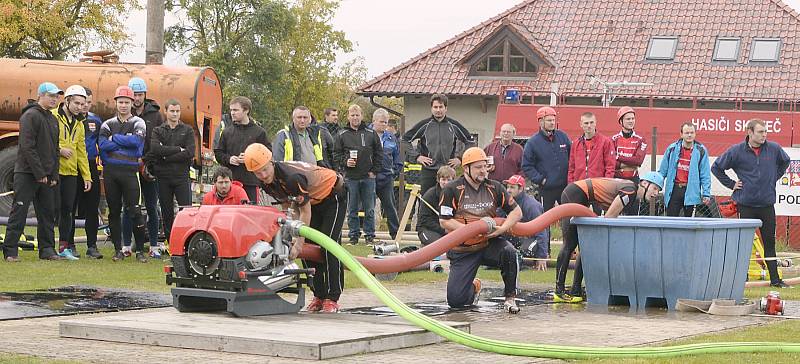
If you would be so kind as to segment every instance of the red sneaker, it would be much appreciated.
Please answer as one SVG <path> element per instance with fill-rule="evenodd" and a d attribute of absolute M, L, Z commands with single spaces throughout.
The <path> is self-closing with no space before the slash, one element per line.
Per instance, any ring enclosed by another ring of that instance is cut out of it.
<path fill-rule="evenodd" d="M 322 313 L 338 313 L 340 308 L 337 302 L 329 299 L 327 299 L 323 301 Z"/>
<path fill-rule="evenodd" d="M 314 297 L 310 303 L 305 309 L 309 312 L 318 312 L 322 310 L 323 308 L 323 300 L 319 298 L 315 297 Z"/>

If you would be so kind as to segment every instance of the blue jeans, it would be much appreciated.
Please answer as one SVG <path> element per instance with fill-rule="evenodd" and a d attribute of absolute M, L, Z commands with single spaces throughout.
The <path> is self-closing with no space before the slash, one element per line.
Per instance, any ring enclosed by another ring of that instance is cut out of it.
<path fill-rule="evenodd" d="M 160 221 L 158 211 L 158 186 L 156 181 L 150 182 L 145 181 L 140 178 L 141 193 L 147 212 L 147 233 L 151 247 L 158 246 L 158 238 L 160 225 Z M 122 220 L 123 230 L 123 241 L 125 246 L 131 246 L 132 228 L 132 223 L 127 211 L 124 211 Z M 138 206 L 140 201 L 135 201 Z"/>
<path fill-rule="evenodd" d="M 381 206 L 387 219 L 390 236 L 394 239 L 399 228 L 399 221 L 394 199 L 394 190 L 393 181 L 390 177 L 386 183 L 382 183 L 380 187 L 376 187 L 376 193 L 381 202 Z"/>
<path fill-rule="evenodd" d="M 364 222 L 364 233 L 366 237 L 375 237 L 375 227 L 374 210 L 376 194 L 375 187 L 375 178 L 366 178 L 357 180 L 349 179 L 345 179 L 348 195 L 348 223 L 349 233 L 348 235 L 351 240 L 358 239 L 361 234 L 360 221 L 358 215 L 359 207 L 363 207 L 365 215 Z"/>

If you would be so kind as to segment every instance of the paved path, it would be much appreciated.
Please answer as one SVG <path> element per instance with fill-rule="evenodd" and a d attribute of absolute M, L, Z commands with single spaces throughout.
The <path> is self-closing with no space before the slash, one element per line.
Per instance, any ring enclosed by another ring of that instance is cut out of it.
<path fill-rule="evenodd" d="M 508 315 L 501 312 L 491 312 L 491 306 L 483 306 L 480 312 L 458 312 L 436 317 L 443 320 L 472 322 L 472 332 L 477 335 L 497 339 L 536 343 L 595 346 L 628 346 L 645 344 L 750 325 L 768 323 L 773 319 L 749 317 L 718 317 L 700 314 L 674 313 L 661 310 L 653 310 L 641 313 L 629 313 L 625 310 L 585 309 L 583 305 L 543 304 L 524 307 L 521 315 Z M 184 363 L 305 363 L 310 361 L 195 350 L 61 338 L 58 333 L 58 323 L 62 318 L 53 317 L 0 322 L 0 332 L 3 338 L 0 351 L 54 358 L 107 363 L 151 363 L 155 362 Z M 441 344 L 347 357 L 326 361 L 333 363 L 440 363 L 479 364 L 509 362 L 511 358 L 482 352 L 448 342 Z M 444 283 L 389 287 L 391 291 L 405 302 L 444 302 Z M 353 289 L 347 291 L 341 300 L 342 307 L 349 308 L 380 305 L 379 301 L 366 289 Z M 514 358 L 514 363 L 533 363 L 556 362 L 552 360 L 530 358 Z M 547 286 L 532 285 L 523 287 L 528 290 L 547 290 Z M 487 286 L 499 288 L 500 283 L 488 282 Z"/>

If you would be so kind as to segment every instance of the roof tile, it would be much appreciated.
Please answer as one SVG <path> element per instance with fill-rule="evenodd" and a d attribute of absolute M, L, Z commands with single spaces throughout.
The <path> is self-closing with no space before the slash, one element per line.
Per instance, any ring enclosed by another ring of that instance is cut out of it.
<path fill-rule="evenodd" d="M 468 79 L 467 68 L 457 62 L 507 20 L 530 44 L 532 49 L 542 50 L 549 61 L 557 66 L 552 70 L 542 69 L 536 80 L 512 82 L 529 85 L 538 90 L 549 90 L 552 82 L 558 83 L 561 93 L 598 92 L 598 88 L 589 84 L 589 75 L 594 75 L 606 81 L 650 82 L 656 85 L 650 88 L 621 90 L 622 93 L 650 92 L 667 95 L 695 95 L 738 96 L 748 98 L 797 98 L 796 75 L 800 73 L 800 49 L 794 46 L 796 34 L 800 34 L 800 15 L 779 0 L 721 0 L 705 2 L 682 0 L 651 2 L 623 0 L 600 0 L 584 2 L 565 2 L 557 0 L 528 0 L 440 44 L 366 83 L 359 88 L 361 93 L 402 94 L 428 94 L 435 93 L 495 95 L 500 85 L 511 81 Z M 753 37 L 776 37 L 782 38 L 780 63 L 776 66 L 758 66 L 748 64 Z M 680 38 L 674 63 L 656 64 L 645 61 L 649 38 L 657 35 L 675 35 Z M 717 36 L 736 36 L 741 38 L 739 64 L 734 66 L 711 64 L 714 47 Z"/>

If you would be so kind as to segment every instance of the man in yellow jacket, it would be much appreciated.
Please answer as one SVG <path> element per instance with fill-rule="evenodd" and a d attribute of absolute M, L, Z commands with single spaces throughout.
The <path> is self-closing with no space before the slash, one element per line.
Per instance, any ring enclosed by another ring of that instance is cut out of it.
<path fill-rule="evenodd" d="M 59 205 L 59 255 L 67 259 L 74 260 L 78 259 L 79 254 L 74 245 L 70 245 L 68 241 L 74 225 L 73 214 L 78 186 L 79 171 L 83 182 L 83 191 L 89 191 L 92 187 L 91 175 L 89 170 L 88 159 L 84 138 L 85 134 L 83 121 L 87 117 L 84 112 L 87 96 L 85 89 L 78 85 L 72 85 L 65 92 L 65 101 L 56 108 L 51 110 L 59 123 L 59 176 L 60 182 Z M 87 251 L 88 257 L 100 252 Z"/>

